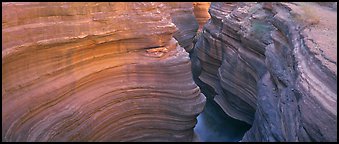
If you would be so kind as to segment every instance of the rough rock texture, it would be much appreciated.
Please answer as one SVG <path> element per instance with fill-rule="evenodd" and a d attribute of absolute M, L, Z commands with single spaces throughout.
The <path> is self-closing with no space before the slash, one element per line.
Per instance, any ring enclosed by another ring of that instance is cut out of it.
<path fill-rule="evenodd" d="M 211 18 L 204 27 L 201 35 L 198 39 L 193 52 L 192 55 L 193 66 L 197 66 L 197 68 L 193 68 L 194 76 L 198 76 L 201 81 L 211 87 L 209 90 L 212 94 L 207 94 L 205 93 L 208 98 L 214 98 L 219 105 L 231 116 L 251 124 L 253 120 L 256 104 L 256 82 L 257 76 L 256 71 L 260 71 L 263 64 L 263 60 L 254 56 L 248 49 L 243 48 L 242 53 L 245 53 L 247 57 L 254 57 L 255 59 L 250 61 L 257 65 L 250 67 L 243 57 L 238 57 L 237 49 L 241 48 L 240 37 L 236 32 L 240 30 L 239 26 L 231 27 L 232 23 L 222 23 L 221 18 L 234 18 L 232 17 L 226 17 L 227 12 L 235 8 L 236 4 L 230 3 L 212 3 L 210 8 Z"/>
<path fill-rule="evenodd" d="M 195 18 L 193 11 L 193 6 L 192 2 L 168 2 L 164 3 L 167 5 L 171 8 L 170 13 L 171 13 L 172 21 L 176 26 L 178 29 L 174 34 L 173 36 L 178 42 L 180 46 L 184 47 L 187 52 L 190 52 L 194 45 L 193 46 L 193 41 L 199 26 L 197 21 Z"/>
<path fill-rule="evenodd" d="M 317 2 L 319 5 L 324 6 L 331 8 L 335 10 L 337 10 L 337 2 Z"/>
<path fill-rule="evenodd" d="M 252 124 L 252 128 L 245 134 L 242 141 L 337 141 L 337 86 L 336 37 L 337 31 L 335 26 L 326 33 L 313 34 L 321 28 L 314 28 L 314 23 L 308 24 L 301 23 L 293 13 L 292 4 L 272 3 L 212 3 L 209 11 L 211 18 L 204 27 L 191 54 L 193 75 L 199 86 L 203 89 L 206 96 L 215 100 L 223 109 L 226 113 L 235 118 Z M 337 16 L 335 11 L 335 17 L 331 15 L 320 19 L 320 23 L 329 20 L 336 23 Z M 330 44 L 324 44 L 325 37 Z M 334 35 L 325 36 L 334 31 Z"/>
<path fill-rule="evenodd" d="M 194 10 L 194 14 L 196 18 L 197 22 L 198 20 L 199 27 L 198 31 L 201 31 L 204 24 L 209 20 L 210 16 L 208 12 L 208 10 L 210 6 L 211 2 L 193 2 Z"/>
<path fill-rule="evenodd" d="M 196 123 L 196 117 L 203 109 L 205 102 L 205 98 L 193 80 L 190 68 L 191 64 L 188 55 L 172 36 L 178 30 L 171 21 L 170 14 L 171 6 L 161 3 L 59 3 L 2 3 L 2 141 L 191 141 L 193 136 L 193 128 Z"/>

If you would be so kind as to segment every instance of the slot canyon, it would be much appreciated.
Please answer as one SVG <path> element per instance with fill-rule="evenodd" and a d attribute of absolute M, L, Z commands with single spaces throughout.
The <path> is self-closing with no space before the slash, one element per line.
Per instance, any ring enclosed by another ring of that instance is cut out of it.
<path fill-rule="evenodd" d="M 148 141 L 203 142 L 213 141 L 226 142 L 337 142 L 337 2 L 2 2 L 2 142 L 103 142 Z"/>

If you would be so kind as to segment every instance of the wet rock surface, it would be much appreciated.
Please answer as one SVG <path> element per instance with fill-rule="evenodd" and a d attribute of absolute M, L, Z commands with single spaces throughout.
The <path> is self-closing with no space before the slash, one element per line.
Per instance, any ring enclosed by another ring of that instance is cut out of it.
<path fill-rule="evenodd" d="M 195 128 L 194 129 L 195 132 L 198 136 L 200 142 L 237 142 L 241 140 L 244 134 L 248 129 L 249 131 L 250 126 L 244 122 L 234 119 L 226 114 L 225 113 L 215 101 L 211 100 L 207 100 L 206 105 L 203 112 L 197 117 L 198 122 Z"/>

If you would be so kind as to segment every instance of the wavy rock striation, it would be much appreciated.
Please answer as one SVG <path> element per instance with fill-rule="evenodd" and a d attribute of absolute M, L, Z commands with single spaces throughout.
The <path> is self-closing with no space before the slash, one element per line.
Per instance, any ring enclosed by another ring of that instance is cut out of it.
<path fill-rule="evenodd" d="M 313 39 L 311 30 L 305 28 L 303 24 L 297 20 L 293 13 L 292 4 L 272 3 L 223 3 L 212 3 L 209 11 L 211 18 L 204 27 L 196 43 L 191 55 L 192 61 L 193 76 L 199 86 L 204 89 L 204 93 L 207 97 L 215 100 L 223 109 L 226 113 L 235 118 L 253 125 L 243 138 L 242 141 L 337 141 L 337 90 L 336 55 L 332 52 L 338 48 L 322 44 L 322 40 L 317 38 L 313 31 Z M 321 36 L 325 33 L 316 33 Z"/>
<path fill-rule="evenodd" d="M 172 9 L 169 10 L 172 18 L 172 22 L 175 24 L 178 29 L 174 34 L 173 36 L 178 42 L 181 47 L 185 48 L 186 51 L 189 52 L 193 49 L 193 41 L 199 26 L 193 12 L 193 6 L 192 2 L 181 2 L 179 3 L 169 2 L 164 3 Z"/>
<path fill-rule="evenodd" d="M 193 136 L 193 128 L 196 123 L 196 117 L 203 109 L 205 102 L 205 98 L 193 80 L 190 68 L 191 64 L 188 55 L 172 36 L 178 28 L 171 22 L 170 12 L 171 7 L 163 3 L 59 3 L 2 3 L 2 127 L 2 141 L 191 141 Z"/>
<path fill-rule="evenodd" d="M 208 10 L 210 6 L 211 2 L 193 2 L 194 10 L 194 14 L 199 25 L 199 27 L 198 31 L 201 31 L 205 23 L 210 19 L 210 14 L 209 16 Z"/>

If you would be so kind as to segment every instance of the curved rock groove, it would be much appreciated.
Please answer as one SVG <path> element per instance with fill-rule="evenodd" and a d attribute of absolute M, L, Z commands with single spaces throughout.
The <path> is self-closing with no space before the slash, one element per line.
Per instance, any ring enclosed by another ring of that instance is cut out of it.
<path fill-rule="evenodd" d="M 315 4 L 299 3 L 295 4 L 289 3 L 246 3 L 212 2 L 209 11 L 211 17 L 204 26 L 201 33 L 197 38 L 194 48 L 191 54 L 193 74 L 194 78 L 199 86 L 209 88 L 207 97 L 217 102 L 228 115 L 252 125 L 251 129 L 245 134 L 241 141 L 337 141 L 337 129 L 332 127 L 337 127 L 337 90 L 336 60 L 325 58 L 324 52 L 330 57 L 337 56 L 331 51 L 336 51 L 336 47 L 331 50 L 332 46 L 326 45 L 322 41 L 333 41 L 333 37 L 327 37 L 331 40 L 319 39 L 331 32 L 321 32 L 318 37 L 311 32 L 320 30 L 323 26 L 336 32 L 336 27 L 331 27 L 332 19 L 337 17 L 328 18 L 327 14 L 333 16 L 335 12 L 320 7 Z M 307 8 L 314 9 L 326 13 L 315 26 L 304 24 L 310 21 L 312 13 L 303 13 L 299 10 L 307 10 Z"/>
<path fill-rule="evenodd" d="M 194 133 L 193 128 L 196 123 L 196 117 L 203 109 L 206 101 L 198 86 L 193 81 L 189 56 L 173 37 L 178 30 L 174 23 L 172 12 L 184 13 L 186 18 L 193 15 L 193 5 L 180 8 L 176 10 L 171 8 L 181 4 L 159 3 L 2 3 L 3 15 L 2 73 L 2 141 L 192 141 Z"/>

